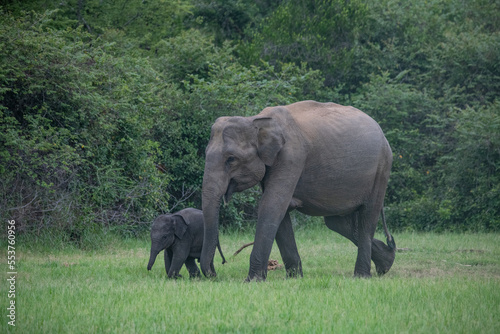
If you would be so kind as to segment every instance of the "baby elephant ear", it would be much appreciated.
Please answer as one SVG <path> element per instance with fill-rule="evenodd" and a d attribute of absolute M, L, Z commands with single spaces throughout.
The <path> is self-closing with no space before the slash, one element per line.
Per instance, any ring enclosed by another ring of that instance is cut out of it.
<path fill-rule="evenodd" d="M 183 216 L 179 215 L 173 215 L 174 219 L 174 234 L 180 239 L 182 239 L 187 229 L 188 223 L 184 218 Z"/>
<path fill-rule="evenodd" d="M 258 131 L 258 155 L 265 165 L 269 166 L 273 165 L 279 152 L 282 148 L 285 142 L 282 129 L 279 123 L 275 121 L 272 117 L 261 117 L 253 120 L 253 124 L 257 127 Z"/>

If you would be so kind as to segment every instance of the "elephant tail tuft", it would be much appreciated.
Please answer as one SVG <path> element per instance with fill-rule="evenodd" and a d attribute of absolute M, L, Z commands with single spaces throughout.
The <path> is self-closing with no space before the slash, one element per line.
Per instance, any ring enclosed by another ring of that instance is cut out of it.
<path fill-rule="evenodd" d="M 395 250 L 396 248 L 396 244 L 394 239 L 392 235 L 389 234 L 389 235 L 386 240 L 387 242 L 387 244 L 391 250 Z"/>
<path fill-rule="evenodd" d="M 222 264 L 223 266 L 226 262 L 227 264 L 227 262 L 223 254 L 220 246 L 220 242 L 218 240 L 217 245 L 217 247 L 222 258 Z"/>

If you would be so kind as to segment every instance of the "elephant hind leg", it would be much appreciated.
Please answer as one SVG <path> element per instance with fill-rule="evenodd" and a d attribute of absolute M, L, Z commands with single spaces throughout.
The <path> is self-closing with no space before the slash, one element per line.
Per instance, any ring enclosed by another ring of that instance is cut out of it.
<path fill-rule="evenodd" d="M 297 248 L 291 221 L 289 213 L 287 212 L 284 217 L 277 231 L 275 238 L 283 261 L 286 269 L 287 277 L 302 277 L 303 275 L 301 261 Z"/>
<path fill-rule="evenodd" d="M 354 277 L 371 277 L 370 268 L 371 270 L 371 239 L 370 235 L 361 225 L 359 219 L 359 212 L 355 212 L 346 216 L 331 216 L 323 218 L 327 227 L 345 237 L 355 244 L 358 248 L 358 253 L 354 273 Z"/>
<path fill-rule="evenodd" d="M 357 217 L 355 217 L 356 213 L 346 216 L 336 216 L 324 217 L 327 227 L 345 237 L 358 247 L 359 232 L 357 226 Z M 386 245 L 378 239 L 372 238 L 371 247 L 371 260 L 375 263 L 377 274 L 382 275 L 388 272 L 394 262 L 395 256 L 395 247 L 393 248 Z"/>
<path fill-rule="evenodd" d="M 190 278 L 196 278 L 201 277 L 200 271 L 197 265 L 196 266 L 195 258 L 191 257 L 188 257 L 185 262 L 186 267 L 189 273 Z"/>
<path fill-rule="evenodd" d="M 373 237 L 376 229 L 376 221 L 377 217 L 373 217 L 373 209 L 364 207 L 353 214 L 353 222 L 355 233 L 357 234 L 358 250 L 357 257 L 355 265 L 354 274 L 355 277 L 371 277 L 371 266 Z M 373 223 L 374 218 L 375 222 Z"/>

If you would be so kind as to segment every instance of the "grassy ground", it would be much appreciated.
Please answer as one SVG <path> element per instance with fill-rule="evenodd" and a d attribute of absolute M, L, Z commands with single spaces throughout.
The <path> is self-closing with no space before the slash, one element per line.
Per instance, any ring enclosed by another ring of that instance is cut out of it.
<path fill-rule="evenodd" d="M 400 251 L 390 272 L 381 278 L 352 279 L 356 249 L 351 243 L 323 226 L 316 225 L 309 229 L 301 228 L 295 233 L 303 262 L 304 278 L 287 280 L 283 269 L 270 272 L 266 283 L 242 283 L 247 273 L 251 246 L 232 258 L 232 253 L 253 238 L 251 233 L 221 235 L 221 244 L 229 263 L 222 266 L 217 253 L 216 260 L 217 278 L 213 280 L 203 279 L 190 280 L 184 267 L 181 273 L 186 278 L 166 281 L 161 255 L 150 273 L 146 270 L 149 248 L 148 239 L 128 240 L 113 239 L 109 245 L 100 249 L 83 251 L 69 247 L 53 251 L 45 246 L 23 246 L 23 239 L 17 239 L 16 328 L 7 324 L 7 280 L 2 278 L 3 314 L 0 318 L 1 332 L 19 333 L 239 333 L 499 333 L 500 326 L 500 234 L 394 234 Z M 282 262 L 275 245 L 271 257 Z M 5 255 L 0 261 L 7 268 Z"/>

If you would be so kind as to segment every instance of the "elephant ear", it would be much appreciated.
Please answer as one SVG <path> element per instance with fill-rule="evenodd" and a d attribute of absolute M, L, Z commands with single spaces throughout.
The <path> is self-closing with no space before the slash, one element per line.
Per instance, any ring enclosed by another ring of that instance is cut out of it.
<path fill-rule="evenodd" d="M 253 120 L 253 124 L 257 127 L 258 131 L 258 155 L 265 165 L 269 166 L 273 165 L 279 152 L 282 148 L 285 142 L 282 129 L 278 122 L 271 117 L 261 117 Z"/>
<path fill-rule="evenodd" d="M 187 229 L 189 223 L 188 222 L 182 215 L 177 214 L 172 217 L 176 218 L 174 220 L 174 234 L 180 239 L 182 239 Z"/>

